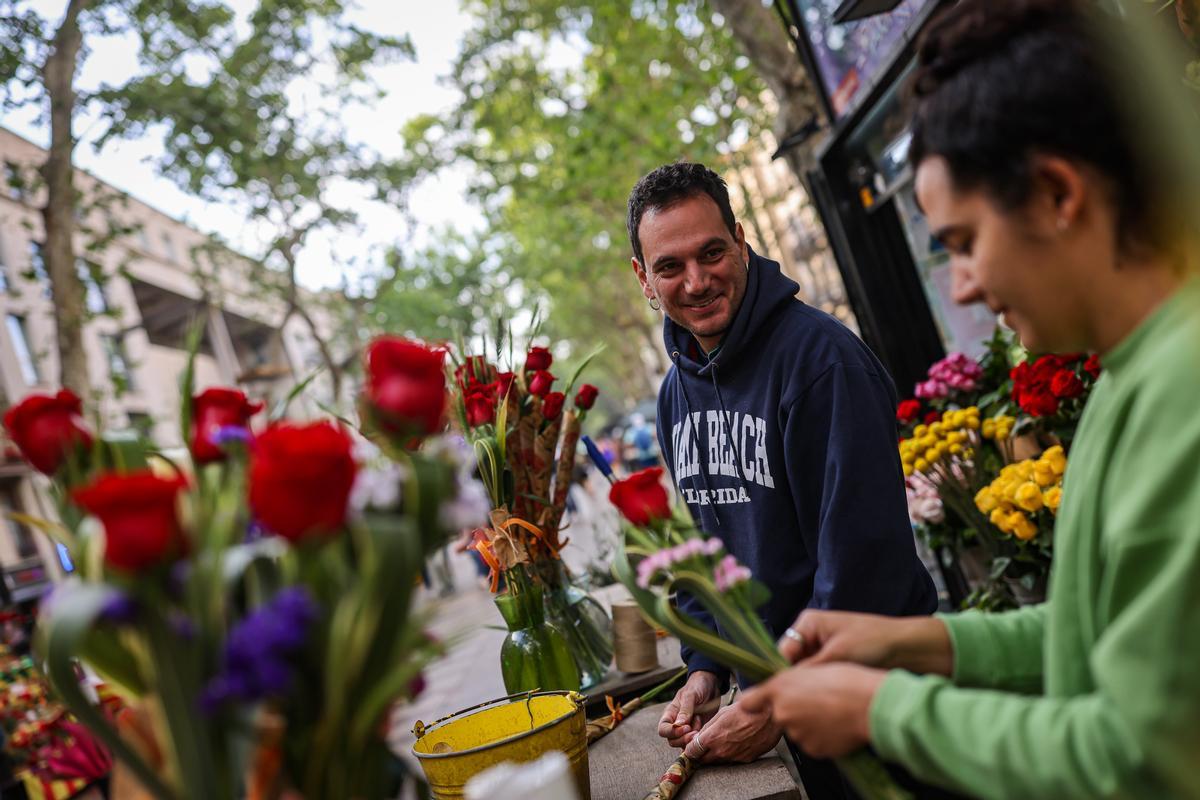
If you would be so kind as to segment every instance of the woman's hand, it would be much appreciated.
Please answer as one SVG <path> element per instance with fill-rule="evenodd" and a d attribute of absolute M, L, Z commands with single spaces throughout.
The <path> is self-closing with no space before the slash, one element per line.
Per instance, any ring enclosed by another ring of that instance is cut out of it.
<path fill-rule="evenodd" d="M 805 664 L 793 667 L 745 693 L 739 703 L 749 713 L 768 712 L 775 723 L 781 726 L 788 737 L 810 755 L 817 758 L 838 758 L 866 746 L 870 740 L 869 711 L 875 693 L 887 674 L 883 671 L 852 664 L 825 664 L 810 666 Z"/>
<path fill-rule="evenodd" d="M 791 662 L 812 666 L 837 662 L 847 662 L 886 669 L 901 668 L 920 673 L 929 673 L 950 676 L 953 670 L 953 650 L 945 624 L 933 617 L 894 618 L 869 614 L 835 611 L 806 610 L 802 612 L 791 628 L 795 635 L 785 635 L 780 641 L 779 650 Z"/>

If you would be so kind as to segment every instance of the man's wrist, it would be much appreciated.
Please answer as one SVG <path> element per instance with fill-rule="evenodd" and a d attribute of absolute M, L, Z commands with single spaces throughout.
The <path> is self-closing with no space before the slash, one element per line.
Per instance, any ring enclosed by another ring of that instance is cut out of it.
<path fill-rule="evenodd" d="M 687 683 L 698 689 L 705 689 L 705 700 L 720 695 L 720 676 L 709 670 L 699 669 L 691 672 L 688 676 Z"/>

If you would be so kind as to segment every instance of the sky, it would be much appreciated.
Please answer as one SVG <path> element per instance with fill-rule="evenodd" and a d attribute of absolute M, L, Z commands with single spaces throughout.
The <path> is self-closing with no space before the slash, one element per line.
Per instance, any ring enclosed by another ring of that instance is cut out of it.
<path fill-rule="evenodd" d="M 409 34 L 416 50 L 416 60 L 380 67 L 372 73 L 387 93 L 381 102 L 369 109 L 358 109 L 344 117 L 353 136 L 388 157 L 400 154 L 402 142 L 399 132 L 406 120 L 419 114 L 445 111 L 455 103 L 458 92 L 438 79 L 447 74 L 470 20 L 460 11 L 458 0 L 358 0 L 352 21 L 369 30 L 390 35 Z M 452 169 L 416 187 L 411 194 L 407 217 L 396 209 L 354 198 L 348 200 L 359 213 L 362 230 L 310 237 L 298 263 L 298 278 L 309 288 L 336 286 L 341 282 L 342 264 L 379 265 L 385 246 L 397 243 L 416 248 L 431 241 L 444 225 L 466 230 L 481 225 L 482 215 L 463 195 L 469 173 L 465 167 Z M 75 164 L 136 198 L 203 231 L 218 234 L 237 249 L 252 255 L 261 253 L 266 231 L 237 208 L 203 202 L 158 175 L 150 162 L 161 153 L 161 138 L 150 134 L 139 140 L 111 141 L 98 153 L 91 143 L 104 131 L 96 119 L 78 118 L 75 130 L 79 141 Z M 112 38 L 97 41 L 80 68 L 79 84 L 83 89 L 121 82 L 136 72 L 136 47 L 128 40 Z M 28 107 L 0 115 L 0 123 L 43 147 L 49 142 L 48 129 L 38 123 L 40 108 Z M 31 5 L 47 19 L 57 21 L 65 7 L 65 0 L 32 0 Z M 228 0 L 239 13 L 255 7 L 253 0 Z"/>

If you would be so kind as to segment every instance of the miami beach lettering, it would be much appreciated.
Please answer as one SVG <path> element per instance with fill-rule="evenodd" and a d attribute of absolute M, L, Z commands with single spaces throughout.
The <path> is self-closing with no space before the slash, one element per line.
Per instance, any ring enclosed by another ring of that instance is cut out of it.
<path fill-rule="evenodd" d="M 768 460 L 765 437 L 767 428 L 764 419 L 739 412 L 726 412 L 726 424 L 720 411 L 693 412 L 672 427 L 672 443 L 677 481 L 697 475 L 703 467 L 709 475 L 738 477 L 739 473 L 743 479 L 768 488 L 775 486 Z M 686 502 L 693 505 L 725 504 L 751 502 L 744 486 L 709 490 L 679 486 Z M 707 446 L 702 458 L 698 444 L 702 437 Z M 736 439 L 736 448 L 729 438 L 731 434 Z"/>

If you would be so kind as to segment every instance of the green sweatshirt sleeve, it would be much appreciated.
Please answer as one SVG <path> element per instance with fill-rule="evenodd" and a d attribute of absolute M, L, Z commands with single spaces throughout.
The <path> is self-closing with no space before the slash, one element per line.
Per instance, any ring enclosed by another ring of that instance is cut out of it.
<path fill-rule="evenodd" d="M 1088 657 L 1097 688 L 1090 693 L 1066 697 L 1035 697 L 954 686 L 947 679 L 891 672 L 876 695 L 870 710 L 872 741 L 883 757 L 903 763 L 919 778 L 983 798 L 1200 797 L 1200 723 L 1200 637 L 1194 632 L 1200 603 L 1200 543 L 1196 519 L 1176 518 L 1174 523 L 1141 530 L 1109 549 L 1108 601 L 1114 614 Z"/>
<path fill-rule="evenodd" d="M 1043 646 L 1045 627 L 1045 609 L 1042 604 L 1000 614 L 989 614 L 978 611 L 939 615 L 948 630 L 954 653 L 954 683 L 961 686 L 1002 689 L 1025 693 L 1041 693 L 1043 679 Z"/>

